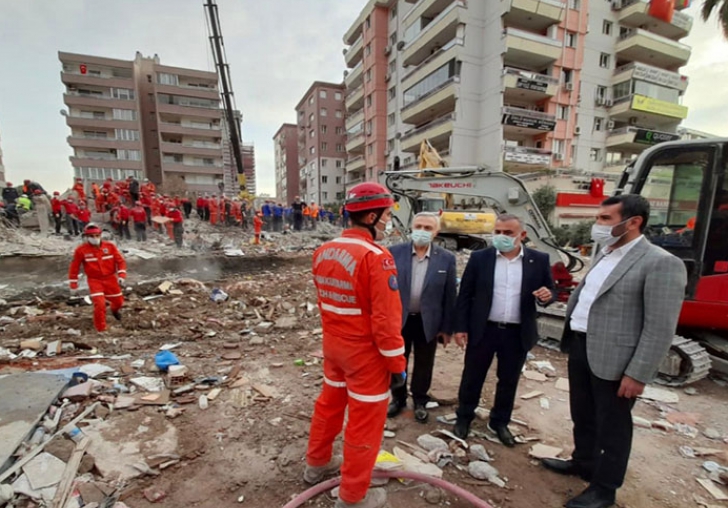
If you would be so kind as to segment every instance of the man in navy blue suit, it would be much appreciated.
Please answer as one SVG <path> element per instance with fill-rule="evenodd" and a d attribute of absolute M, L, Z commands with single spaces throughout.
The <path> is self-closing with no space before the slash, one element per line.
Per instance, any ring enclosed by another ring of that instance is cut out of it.
<path fill-rule="evenodd" d="M 410 353 L 414 352 L 414 364 L 410 378 L 410 388 L 413 396 L 415 420 L 424 424 L 429 417 L 425 406 L 429 400 L 428 393 L 431 383 L 438 340 L 445 345 L 450 341 L 453 325 L 456 297 L 456 260 L 454 254 L 431 243 L 439 231 L 439 215 L 423 212 L 414 217 L 410 242 L 399 244 L 390 248 L 396 264 L 400 298 L 402 303 L 402 334 L 405 344 L 405 356 L 409 362 Z M 388 410 L 389 418 L 398 415 L 406 405 L 408 386 L 404 385 L 392 391 L 392 398 Z"/>
<path fill-rule="evenodd" d="M 466 346 L 465 363 L 458 396 L 459 404 L 454 432 L 460 438 L 466 438 L 479 402 L 484 381 L 494 356 L 498 357 L 496 396 L 490 414 L 488 427 L 506 446 L 513 447 L 516 441 L 508 429 L 520 375 L 528 351 L 537 343 L 536 304 L 547 305 L 554 300 L 553 284 L 548 254 L 524 247 L 522 243 L 526 236 L 522 221 L 516 216 L 504 214 L 497 218 L 493 234 L 492 247 L 472 253 L 462 278 L 457 303 L 454 339 L 459 346 Z"/>

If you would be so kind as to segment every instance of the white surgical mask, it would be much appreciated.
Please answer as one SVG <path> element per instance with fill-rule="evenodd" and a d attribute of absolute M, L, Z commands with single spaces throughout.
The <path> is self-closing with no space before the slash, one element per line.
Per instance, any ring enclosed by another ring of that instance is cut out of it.
<path fill-rule="evenodd" d="M 380 218 L 379 222 L 385 225 L 384 234 L 387 235 L 391 233 L 393 229 L 393 224 L 391 220 L 386 221 L 382 221 Z"/>
<path fill-rule="evenodd" d="M 515 239 L 509 236 L 501 234 L 493 235 L 492 244 L 499 252 L 505 253 L 512 252 L 515 248 Z"/>
<path fill-rule="evenodd" d="M 90 237 L 87 240 L 89 244 L 96 246 L 100 245 L 101 240 L 100 238 Z"/>
<path fill-rule="evenodd" d="M 596 243 L 603 246 L 608 247 L 613 245 L 629 232 L 625 230 L 620 236 L 613 236 L 613 228 L 627 222 L 629 218 L 617 224 L 613 225 L 607 225 L 593 224 L 591 231 L 591 239 Z"/>
<path fill-rule="evenodd" d="M 420 229 L 417 229 L 412 231 L 410 236 L 413 242 L 416 246 L 420 246 L 422 247 L 426 246 L 430 244 L 432 240 L 432 232 Z"/>

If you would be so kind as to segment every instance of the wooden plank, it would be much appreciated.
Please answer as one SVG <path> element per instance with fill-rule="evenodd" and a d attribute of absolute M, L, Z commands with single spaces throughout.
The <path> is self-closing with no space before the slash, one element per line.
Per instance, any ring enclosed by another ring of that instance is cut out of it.
<path fill-rule="evenodd" d="M 64 508 L 67 498 L 70 493 L 83 456 L 85 453 L 90 443 L 90 437 L 84 437 L 76 446 L 67 464 L 60 482 L 58 486 L 53 500 L 51 504 L 51 508 Z"/>

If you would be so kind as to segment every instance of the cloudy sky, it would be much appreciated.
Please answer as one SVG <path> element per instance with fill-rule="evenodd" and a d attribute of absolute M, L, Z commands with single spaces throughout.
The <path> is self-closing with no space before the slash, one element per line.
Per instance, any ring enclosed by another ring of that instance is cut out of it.
<path fill-rule="evenodd" d="M 16 183 L 25 178 L 36 179 L 49 189 L 64 189 L 70 181 L 72 172 L 68 157 L 72 152 L 66 141 L 69 131 L 61 115 L 63 87 L 59 77 L 58 50 L 132 60 L 137 50 L 148 56 L 156 53 L 166 65 L 213 70 L 206 29 L 202 0 L 21 0 L 0 0 L 0 134 L 8 179 Z M 295 122 L 294 107 L 313 80 L 341 81 L 344 68 L 341 37 L 363 6 L 366 0 L 218 0 L 222 26 L 238 106 L 244 113 L 243 138 L 256 144 L 258 192 L 274 192 L 273 134 L 283 122 Z M 683 101 L 691 109 L 685 126 L 728 137 L 728 46 L 714 22 L 704 24 L 698 18 L 699 1 L 687 11 L 696 18 L 692 33 L 684 42 L 693 47 L 691 62 L 682 72 L 690 76 L 690 85 Z"/>

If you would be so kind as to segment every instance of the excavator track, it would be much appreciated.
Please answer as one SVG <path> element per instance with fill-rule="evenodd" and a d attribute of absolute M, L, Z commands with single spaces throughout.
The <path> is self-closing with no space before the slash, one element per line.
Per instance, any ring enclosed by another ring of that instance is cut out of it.
<path fill-rule="evenodd" d="M 661 365 L 656 382 L 669 386 L 682 386 L 696 382 L 708 376 L 711 366 L 711 359 L 709 353 L 698 342 L 676 335 L 674 339 L 668 356 Z"/>

